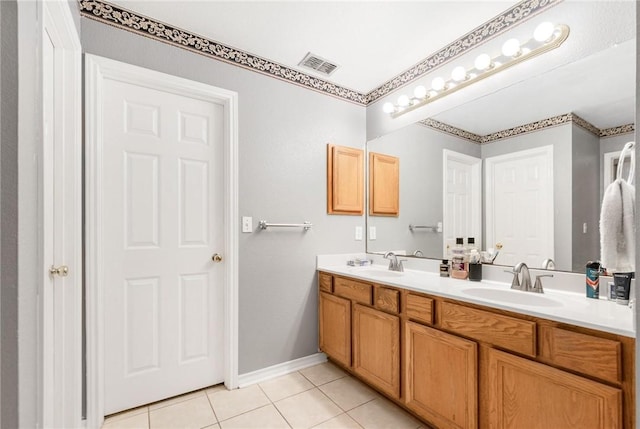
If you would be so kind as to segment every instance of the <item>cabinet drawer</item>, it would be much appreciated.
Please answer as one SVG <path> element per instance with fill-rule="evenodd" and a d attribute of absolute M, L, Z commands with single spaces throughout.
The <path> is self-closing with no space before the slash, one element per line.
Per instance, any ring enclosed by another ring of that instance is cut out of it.
<path fill-rule="evenodd" d="M 332 287 L 332 282 L 333 278 L 330 274 L 324 273 L 319 273 L 319 287 L 321 291 L 326 291 L 324 292 L 332 293 L 333 292 Z"/>
<path fill-rule="evenodd" d="M 375 294 L 374 303 L 375 307 L 379 309 L 384 311 L 389 312 L 396 314 L 399 312 L 399 291 L 393 289 L 382 287 L 376 287 L 374 292 Z"/>
<path fill-rule="evenodd" d="M 348 298 L 360 303 L 370 305 L 372 304 L 372 285 L 352 280 L 336 277 L 334 280 L 334 294 L 347 298 Z"/>
<path fill-rule="evenodd" d="M 618 341 L 596 337 L 591 335 L 579 333 L 560 328 L 547 326 L 540 326 L 541 344 L 541 355 L 552 363 L 556 365 L 602 379 L 618 383 L 622 381 L 622 344 Z"/>
<path fill-rule="evenodd" d="M 519 353 L 536 357 L 536 323 L 508 316 L 496 314 L 486 311 L 446 302 L 441 302 L 439 308 L 439 322 L 441 327 L 459 334 L 485 342 Z"/>
<path fill-rule="evenodd" d="M 430 325 L 433 324 L 433 300 L 429 298 L 408 293 L 406 297 L 406 314 L 410 319 L 422 322 Z"/>

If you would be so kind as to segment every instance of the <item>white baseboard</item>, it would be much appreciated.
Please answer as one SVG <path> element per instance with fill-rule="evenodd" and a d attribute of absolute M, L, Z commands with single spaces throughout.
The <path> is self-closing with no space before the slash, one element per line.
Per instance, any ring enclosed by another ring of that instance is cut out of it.
<path fill-rule="evenodd" d="M 278 364 L 258 370 L 244 374 L 238 375 L 238 386 L 241 388 L 264 381 L 302 369 L 318 364 L 323 363 L 327 361 L 327 356 L 323 353 L 317 353 L 312 355 L 286 362 Z"/>

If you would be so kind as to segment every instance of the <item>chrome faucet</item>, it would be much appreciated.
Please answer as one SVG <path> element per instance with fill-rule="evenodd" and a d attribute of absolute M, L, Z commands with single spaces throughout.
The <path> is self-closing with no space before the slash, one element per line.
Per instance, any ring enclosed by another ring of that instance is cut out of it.
<path fill-rule="evenodd" d="M 518 278 L 521 272 L 522 273 L 521 280 L 519 284 L 519 289 L 518 287 L 514 287 L 512 282 L 512 289 L 517 289 L 528 292 L 532 290 L 531 279 L 529 269 L 525 262 L 520 262 L 514 266 L 513 273 L 514 273 L 514 277 Z"/>
<path fill-rule="evenodd" d="M 394 271 L 403 272 L 404 270 L 402 262 L 405 260 L 398 260 L 397 255 L 390 251 L 385 253 L 383 257 L 390 260 L 389 267 L 388 269 L 391 271 Z"/>
<path fill-rule="evenodd" d="M 542 266 L 543 269 L 552 270 L 556 269 L 555 268 L 555 264 L 553 260 L 554 259 L 548 258 L 543 261 Z"/>
<path fill-rule="evenodd" d="M 420 257 L 424 257 L 424 255 L 422 251 L 420 250 L 416 250 L 413 252 L 413 256 Z"/>

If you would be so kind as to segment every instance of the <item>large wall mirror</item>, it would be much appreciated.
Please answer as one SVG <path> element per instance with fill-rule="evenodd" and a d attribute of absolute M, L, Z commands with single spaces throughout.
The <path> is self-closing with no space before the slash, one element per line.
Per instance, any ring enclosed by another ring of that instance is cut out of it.
<path fill-rule="evenodd" d="M 602 47 L 595 52 L 484 96 L 462 102 L 458 106 L 367 142 L 367 151 L 391 155 L 400 158 L 400 192 L 398 216 L 367 216 L 367 231 L 375 230 L 375 240 L 368 234 L 367 251 L 373 253 L 392 251 L 405 255 L 438 259 L 446 258 L 448 246 L 455 244 L 455 237 L 474 237 L 479 248 L 486 249 L 501 243 L 503 247 L 495 263 L 509 266 L 523 260 L 531 267 L 541 268 L 552 260 L 556 270 L 582 272 L 586 263 L 599 258 L 599 226 L 600 204 L 605 187 L 611 176 L 619 152 L 626 142 L 634 140 L 636 55 L 635 32 L 635 12 L 632 5 L 627 17 L 616 16 L 615 23 L 606 21 L 611 15 L 601 14 L 600 27 L 609 29 L 608 41 L 598 40 Z M 577 17 L 585 2 L 574 2 Z M 569 36 L 580 39 L 580 33 Z M 621 19 L 630 21 L 620 26 Z"/>

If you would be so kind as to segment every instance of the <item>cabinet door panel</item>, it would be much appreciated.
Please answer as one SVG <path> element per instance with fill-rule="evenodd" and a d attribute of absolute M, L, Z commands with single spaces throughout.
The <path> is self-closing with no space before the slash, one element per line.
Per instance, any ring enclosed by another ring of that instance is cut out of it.
<path fill-rule="evenodd" d="M 353 363 L 354 371 L 383 391 L 396 398 L 400 396 L 400 326 L 399 317 L 356 304 L 354 308 L 353 353 Z"/>
<path fill-rule="evenodd" d="M 622 427 L 622 394 L 621 390 L 596 382 L 538 363 L 495 350 L 489 350 L 489 391 L 490 427 L 497 429 L 546 429 L 550 428 L 559 429 L 601 429 Z"/>
<path fill-rule="evenodd" d="M 407 407 L 440 428 L 477 428 L 477 343 L 411 322 L 406 322 L 404 339 L 405 401 Z"/>
<path fill-rule="evenodd" d="M 320 293 L 319 318 L 319 328 L 320 349 L 332 358 L 346 366 L 351 366 L 351 301 L 322 292 Z"/>

